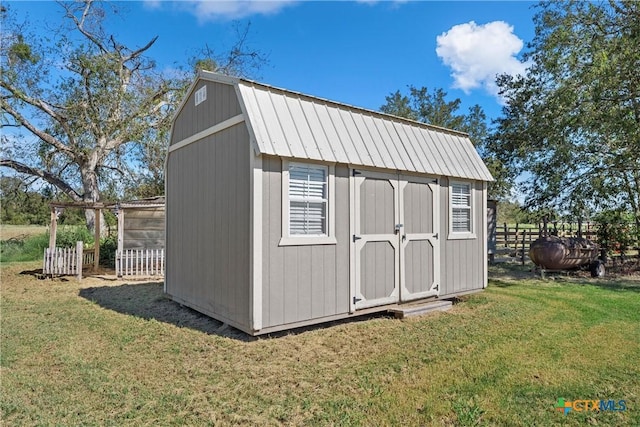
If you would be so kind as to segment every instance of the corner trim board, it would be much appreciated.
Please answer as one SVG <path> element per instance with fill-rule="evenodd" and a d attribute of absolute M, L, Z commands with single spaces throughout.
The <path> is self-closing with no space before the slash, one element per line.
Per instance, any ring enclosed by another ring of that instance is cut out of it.
<path fill-rule="evenodd" d="M 262 160 L 262 156 L 252 156 L 251 160 L 252 166 L 252 191 L 253 195 L 252 204 L 252 222 L 251 226 L 252 240 L 251 244 L 252 248 L 252 282 L 251 287 L 252 309 L 251 317 L 252 327 L 254 331 L 258 331 L 262 329 L 263 325 L 263 279 L 262 275 L 263 261 L 263 234 L 263 229 L 262 225 L 263 215 L 263 182 L 262 177 L 263 173 Z"/>
<path fill-rule="evenodd" d="M 246 120 L 243 114 L 239 114 L 193 135 L 170 146 L 168 150 L 170 153 L 200 140 L 204 138 L 236 125 Z"/>

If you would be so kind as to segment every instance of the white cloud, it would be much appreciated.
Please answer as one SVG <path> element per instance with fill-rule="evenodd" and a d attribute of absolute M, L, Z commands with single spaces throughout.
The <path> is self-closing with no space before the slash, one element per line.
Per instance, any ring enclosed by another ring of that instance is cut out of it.
<path fill-rule="evenodd" d="M 188 10 L 198 18 L 201 22 L 219 19 L 239 19 L 258 14 L 266 15 L 271 14 L 275 14 L 285 7 L 298 1 L 299 0 L 183 0 L 175 3 Z M 146 0 L 147 4 L 152 7 L 157 6 L 159 0 Z"/>
<path fill-rule="evenodd" d="M 448 31 L 437 37 L 437 45 L 436 52 L 445 64 L 451 68 L 454 81 L 453 87 L 461 89 L 466 93 L 481 87 L 494 96 L 498 96 L 498 89 L 495 83 L 496 75 L 501 74 L 507 74 L 511 75 L 524 74 L 528 64 L 519 61 L 516 55 L 523 49 L 523 41 L 513 33 L 513 27 L 504 21 L 494 21 L 480 26 L 473 21 L 467 23 L 454 26 Z"/>

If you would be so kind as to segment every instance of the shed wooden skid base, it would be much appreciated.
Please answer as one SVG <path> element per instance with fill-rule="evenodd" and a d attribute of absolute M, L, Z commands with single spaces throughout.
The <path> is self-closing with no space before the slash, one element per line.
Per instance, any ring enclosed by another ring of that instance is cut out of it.
<path fill-rule="evenodd" d="M 252 336 L 257 336 L 312 326 L 335 321 L 341 321 L 352 319 L 356 319 L 363 316 L 386 312 L 394 314 L 395 318 L 402 319 L 408 317 L 423 315 L 435 311 L 446 311 L 452 308 L 453 304 L 452 300 L 437 299 L 418 300 L 407 304 L 392 304 L 364 309 L 359 310 L 354 313 L 347 313 L 335 315 L 263 328 L 260 330 L 251 330 L 240 324 L 230 319 L 190 302 L 174 296 L 169 295 L 174 301 L 184 306 L 189 307 L 218 321 L 224 324 L 218 329 L 223 332 L 230 326 Z M 464 295 L 476 293 L 480 290 L 447 296 L 447 298 L 453 298 Z"/>
<path fill-rule="evenodd" d="M 403 305 L 398 305 L 397 307 L 388 309 L 389 312 L 394 314 L 396 318 L 402 319 L 407 317 L 420 316 L 435 311 L 447 311 L 452 307 L 453 303 L 448 300 L 438 300 L 434 301 L 429 301 L 414 303 Z"/>

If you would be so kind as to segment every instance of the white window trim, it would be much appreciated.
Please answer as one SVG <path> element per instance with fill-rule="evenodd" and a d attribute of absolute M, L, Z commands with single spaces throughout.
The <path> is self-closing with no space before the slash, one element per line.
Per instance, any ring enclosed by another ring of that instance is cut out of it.
<path fill-rule="evenodd" d="M 448 188 L 449 196 L 448 198 L 449 226 L 448 240 L 467 239 L 474 239 L 477 237 L 475 232 L 476 228 L 475 219 L 476 210 L 475 199 L 475 186 L 473 181 L 458 181 L 450 180 Z M 470 186 L 470 224 L 471 230 L 463 232 L 453 232 L 453 186 L 454 184 Z"/>
<path fill-rule="evenodd" d="M 282 236 L 279 242 L 279 246 L 321 245 L 326 244 L 336 244 L 335 231 L 335 166 L 331 164 L 325 164 L 316 162 L 290 161 L 286 159 L 282 159 L 282 227 Z M 328 189 L 328 198 L 327 196 L 328 209 L 326 221 L 327 234 L 322 236 L 289 235 L 290 208 L 289 197 L 289 168 L 291 163 L 304 163 L 327 167 Z"/>

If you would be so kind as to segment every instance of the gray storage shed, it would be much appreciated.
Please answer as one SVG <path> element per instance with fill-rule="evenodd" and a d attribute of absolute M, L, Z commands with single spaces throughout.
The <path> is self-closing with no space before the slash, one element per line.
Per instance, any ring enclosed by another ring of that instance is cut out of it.
<path fill-rule="evenodd" d="M 378 311 L 420 299 L 447 298 L 484 289 L 487 283 L 487 182 L 493 179 L 465 134 L 253 82 L 201 71 L 174 117 L 166 166 L 166 266 L 165 291 L 176 301 L 251 334 L 256 335 Z"/>

